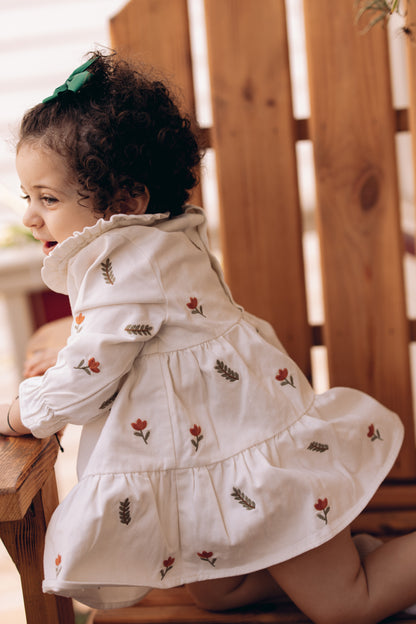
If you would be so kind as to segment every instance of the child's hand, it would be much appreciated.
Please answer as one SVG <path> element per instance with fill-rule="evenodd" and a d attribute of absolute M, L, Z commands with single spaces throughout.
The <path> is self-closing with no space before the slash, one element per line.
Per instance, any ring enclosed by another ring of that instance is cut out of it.
<path fill-rule="evenodd" d="M 24 378 L 44 375 L 45 371 L 56 364 L 59 349 L 53 347 L 49 347 L 41 350 L 36 351 L 28 356 L 24 364 L 23 373 Z"/>

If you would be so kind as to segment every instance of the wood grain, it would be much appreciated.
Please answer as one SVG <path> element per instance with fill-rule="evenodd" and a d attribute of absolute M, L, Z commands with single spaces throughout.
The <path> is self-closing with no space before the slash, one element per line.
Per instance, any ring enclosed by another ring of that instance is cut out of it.
<path fill-rule="evenodd" d="M 405 3 L 406 26 L 410 28 L 410 32 L 407 36 L 407 43 L 406 47 L 407 53 L 407 70 L 409 101 L 409 113 L 408 111 L 410 134 L 412 143 L 413 163 L 414 179 L 416 179 L 416 9 L 415 2 L 406 0 Z"/>
<path fill-rule="evenodd" d="M 29 436 L 21 437 L 0 437 L 0 456 L 1 460 L 0 481 L 0 522 L 22 519 L 33 499 L 42 486 L 53 469 L 56 459 L 59 445 L 54 437 L 41 440 Z"/>
<path fill-rule="evenodd" d="M 325 340 L 328 350 L 330 384 L 350 386 L 365 391 L 399 414 L 406 427 L 406 439 L 393 473 L 397 477 L 416 477 L 412 396 L 408 345 L 409 339 L 403 276 L 403 243 L 400 228 L 400 218 L 394 136 L 394 120 L 389 73 L 389 62 L 385 29 L 375 28 L 365 35 L 359 33 L 355 24 L 350 0 L 306 0 L 304 4 L 311 101 L 311 131 L 314 147 L 325 310 Z"/>
<path fill-rule="evenodd" d="M 153 590 L 136 606 L 106 611 L 102 610 L 93 613 L 88 624 L 293 624 L 302 624 L 311 622 L 289 601 L 262 604 L 226 612 L 209 612 L 195 606 L 184 588 L 174 588 L 166 590 Z"/>
<path fill-rule="evenodd" d="M 26 511 L 20 519 L 0 522 L 0 537 L 15 564 L 20 575 L 26 614 L 27 624 L 74 624 L 74 615 L 71 600 L 53 595 L 47 595 L 42 593 L 43 569 L 43 556 L 46 528 L 53 510 L 58 505 L 58 497 L 55 478 L 52 464 L 46 479 L 43 484 L 34 495 Z M 8 497 L 11 509 L 16 509 L 12 499 Z M 32 473 L 36 471 L 36 467 L 30 471 L 27 480 L 31 480 Z M 0 501 L 3 507 L 4 497 L 0 493 Z M 16 514 L 10 512 L 11 517 Z"/>
<path fill-rule="evenodd" d="M 235 299 L 249 311 L 271 322 L 289 353 L 309 376 L 309 350 L 311 337 L 307 321 L 302 246 L 301 223 L 297 182 L 295 147 L 295 128 L 293 118 L 286 29 L 285 6 L 283 0 L 210 0 L 205 4 L 213 112 L 212 140 L 216 153 L 221 214 L 221 227 L 225 273 Z"/>

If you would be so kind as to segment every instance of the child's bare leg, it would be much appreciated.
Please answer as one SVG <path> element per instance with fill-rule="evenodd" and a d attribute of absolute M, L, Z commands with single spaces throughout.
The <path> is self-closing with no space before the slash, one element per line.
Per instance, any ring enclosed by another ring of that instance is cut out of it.
<path fill-rule="evenodd" d="M 349 530 L 345 530 L 327 543 L 304 554 L 269 569 L 276 581 L 306 615 L 316 623 L 323 624 L 374 624 L 416 602 L 416 532 L 384 544 L 366 556 L 361 563 L 356 547 L 351 538 Z"/>
<path fill-rule="evenodd" d="M 261 570 L 247 575 L 216 579 L 188 584 L 187 588 L 192 597 L 197 605 L 208 610 L 226 610 L 231 609 L 277 597 L 282 596 L 282 592 L 271 575 L 267 570 Z"/>

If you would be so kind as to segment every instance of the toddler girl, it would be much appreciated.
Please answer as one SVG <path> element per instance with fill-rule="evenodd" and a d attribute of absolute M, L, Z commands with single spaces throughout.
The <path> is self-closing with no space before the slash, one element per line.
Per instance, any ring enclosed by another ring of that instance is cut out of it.
<path fill-rule="evenodd" d="M 304 376 L 282 348 L 269 324 L 246 313 L 232 298 L 218 264 L 207 248 L 204 211 L 186 204 L 199 160 L 198 146 L 187 119 L 180 114 L 166 87 L 116 57 L 97 52 L 49 97 L 24 115 L 17 151 L 17 167 L 27 207 L 23 222 L 42 243 L 46 257 L 41 275 L 49 288 L 69 295 L 73 316 L 72 332 L 55 365 L 43 375 L 23 380 L 17 400 L 0 408 L 0 434 L 50 436 L 69 423 L 83 425 L 78 461 L 79 482 L 54 513 L 46 535 L 44 591 L 72 597 L 94 607 L 113 607 L 134 604 L 153 587 L 165 588 L 185 584 L 198 604 L 211 609 L 228 609 L 277 595 L 282 588 L 315 623 L 376 622 L 416 601 L 416 534 L 387 543 L 360 559 L 348 526 L 364 508 L 393 465 L 404 435 L 399 419 L 373 399 L 355 390 L 337 388 L 316 397 Z"/>

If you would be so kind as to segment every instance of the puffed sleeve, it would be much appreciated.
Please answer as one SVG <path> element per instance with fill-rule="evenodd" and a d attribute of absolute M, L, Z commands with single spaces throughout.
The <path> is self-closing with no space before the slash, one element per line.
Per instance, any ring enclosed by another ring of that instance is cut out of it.
<path fill-rule="evenodd" d="M 80 251 L 71 263 L 68 280 L 74 320 L 71 335 L 66 345 L 60 352 L 55 366 L 51 368 L 41 377 L 30 378 L 21 382 L 19 391 L 22 421 L 36 437 L 46 437 L 58 431 L 67 423 L 83 425 L 108 411 L 133 363 L 140 353 L 144 343 L 155 338 L 163 325 L 166 315 L 166 302 L 159 277 L 150 260 L 141 254 L 137 246 L 122 237 L 114 243 L 100 236 L 99 243 Z"/>

